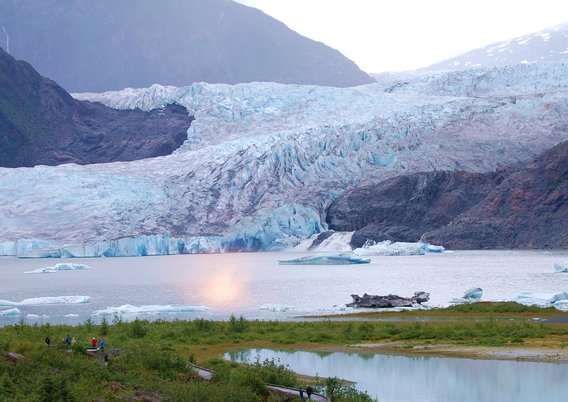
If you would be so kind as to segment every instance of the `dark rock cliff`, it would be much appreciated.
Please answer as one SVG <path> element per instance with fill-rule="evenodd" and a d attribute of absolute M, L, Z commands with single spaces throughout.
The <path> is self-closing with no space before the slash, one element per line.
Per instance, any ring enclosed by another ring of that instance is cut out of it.
<path fill-rule="evenodd" d="M 15 60 L 0 48 L 0 166 L 7 167 L 33 166 L 41 164 L 50 165 L 69 163 L 87 164 L 116 161 L 127 161 L 169 154 L 179 147 L 187 137 L 186 133 L 193 118 L 187 114 L 186 109 L 178 105 L 170 105 L 160 110 L 145 112 L 139 110 L 127 111 L 116 110 L 100 104 L 75 100 L 62 88 L 54 82 L 39 75 L 29 63 Z"/>
<path fill-rule="evenodd" d="M 340 231 L 355 231 L 352 241 L 353 247 L 360 247 L 367 240 L 418 241 L 423 233 L 446 225 L 455 217 L 473 206 L 492 190 L 499 181 L 503 179 L 503 173 L 478 174 L 463 172 L 442 172 L 421 173 L 396 177 L 371 186 L 353 189 L 340 197 L 328 209 L 327 221 L 330 229 Z"/>
<path fill-rule="evenodd" d="M 469 210 L 459 216 L 445 227 L 426 233 L 423 238 L 427 241 L 457 249 L 548 248 L 568 248 L 568 142 L 564 142 L 546 152 L 525 168 L 510 175 L 485 198 Z"/>
<path fill-rule="evenodd" d="M 525 167 L 484 174 L 461 172 L 431 172 L 396 177 L 371 186 L 353 189 L 335 200 L 328 209 L 327 222 L 332 230 L 355 231 L 351 245 L 358 248 L 368 240 L 415 241 L 420 240 L 454 249 L 545 248 L 568 248 L 568 142 L 564 142 L 547 151 Z"/>

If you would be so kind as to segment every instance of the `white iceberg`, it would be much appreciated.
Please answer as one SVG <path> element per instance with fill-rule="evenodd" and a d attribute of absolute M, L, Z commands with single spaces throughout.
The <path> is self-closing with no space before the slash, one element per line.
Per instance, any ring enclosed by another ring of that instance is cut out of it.
<path fill-rule="evenodd" d="M 544 307 L 556 307 L 561 309 L 568 304 L 568 292 L 550 293 L 537 293 L 529 292 L 525 291 L 520 293 L 516 296 L 510 300 L 524 305 L 532 305 Z"/>
<path fill-rule="evenodd" d="M 397 242 L 392 242 L 387 240 L 371 245 L 365 245 L 361 248 L 357 248 L 352 252 L 361 256 L 398 256 L 421 255 L 425 254 L 424 245 L 423 243 Z"/>
<path fill-rule="evenodd" d="M 21 311 L 17 308 L 11 308 L 13 309 L 1 310 L 0 312 L 0 316 L 17 316 L 21 315 Z"/>
<path fill-rule="evenodd" d="M 177 313 L 200 312 L 211 310 L 210 308 L 205 306 L 182 306 L 160 305 L 145 305 L 137 306 L 126 304 L 116 307 L 109 307 L 105 309 L 95 311 L 92 315 L 96 316 L 133 315 L 145 314 L 150 315 L 166 313 Z"/>
<path fill-rule="evenodd" d="M 19 306 L 40 305 L 63 304 L 75 304 L 90 303 L 91 298 L 88 296 L 54 296 L 52 297 L 41 297 L 25 299 L 20 302 L 17 302 L 5 300 L 0 300 L 0 306 Z"/>
<path fill-rule="evenodd" d="M 456 304 L 460 304 L 477 302 L 481 299 L 483 292 L 482 288 L 476 287 L 474 287 L 467 290 L 462 298 L 454 299 L 449 303 Z"/>
<path fill-rule="evenodd" d="M 305 256 L 293 259 L 285 260 L 279 260 L 279 264 L 284 265 L 334 265 L 357 264 L 363 264 L 370 263 L 370 259 L 361 257 L 352 253 L 344 253 L 340 254 L 321 255 L 311 256 Z"/>
<path fill-rule="evenodd" d="M 481 299 L 483 292 L 482 288 L 476 287 L 467 290 L 464 295 L 463 298 L 469 300 L 475 300 L 477 301 Z"/>
<path fill-rule="evenodd" d="M 32 271 L 27 271 L 23 273 L 32 274 L 55 273 L 59 271 L 65 271 L 80 270 L 91 269 L 91 267 L 84 264 L 74 263 L 59 263 L 54 266 L 46 267 L 37 269 Z"/>
<path fill-rule="evenodd" d="M 565 262 L 556 262 L 554 266 L 555 272 L 560 273 L 568 273 L 568 261 L 563 261 Z"/>
<path fill-rule="evenodd" d="M 294 307 L 289 305 L 273 304 L 267 303 L 269 304 L 264 304 L 259 307 L 259 310 L 264 310 L 272 312 L 284 312 L 292 310 L 296 310 L 295 309 Z"/>

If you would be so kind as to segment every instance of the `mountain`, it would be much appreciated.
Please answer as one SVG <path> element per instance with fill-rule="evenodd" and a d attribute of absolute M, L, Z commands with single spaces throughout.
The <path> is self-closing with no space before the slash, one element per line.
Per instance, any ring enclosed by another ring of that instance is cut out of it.
<path fill-rule="evenodd" d="M 83 164 L 117 161 L 127 161 L 169 154 L 179 147 L 187 137 L 187 130 L 192 120 L 185 108 L 178 105 L 171 105 L 149 112 L 139 110 L 121 111 L 96 103 L 76 100 L 54 82 L 39 75 L 29 63 L 16 60 L 0 48 L 0 166 L 13 167 L 42 165 L 54 165 L 73 162 Z"/>
<path fill-rule="evenodd" d="M 269 250 L 285 247 L 328 229 L 326 214 L 329 206 L 346 191 L 379 183 L 394 177 L 422 172 L 451 171 L 490 173 L 507 166 L 521 167 L 552 146 L 568 140 L 568 64 L 559 63 L 410 76 L 398 80 L 348 88 L 256 83 L 231 85 L 199 83 L 180 88 L 155 86 L 143 89 L 75 96 L 118 108 L 150 110 L 171 103 L 181 104 L 194 116 L 186 142 L 171 155 L 129 162 L 97 164 L 84 166 L 72 164 L 0 170 L 0 254 L 23 254 L 35 249 L 52 249 L 64 256 L 138 255 L 237 250 Z M 456 190 L 473 185 L 464 178 Z M 435 182 L 445 183 L 443 176 Z"/>
<path fill-rule="evenodd" d="M 474 68 L 502 67 L 519 64 L 547 63 L 564 61 L 568 60 L 568 23 L 560 25 L 531 34 L 509 40 L 491 44 L 482 48 L 473 50 L 450 59 L 432 65 L 420 70 L 432 71 L 441 70 L 460 70 Z"/>
<path fill-rule="evenodd" d="M 301 36 L 278 21 L 257 10 L 229 0 L 96 0 L 2 0 L 0 4 L 0 26 L 4 28 L 9 52 L 17 58 L 27 60 L 43 75 L 54 80 L 71 92 L 97 92 L 133 87 L 147 87 L 153 84 L 184 86 L 194 82 L 229 83 L 260 81 L 345 87 L 369 83 L 374 80 L 337 51 L 320 43 Z"/>
<path fill-rule="evenodd" d="M 425 240 L 460 249 L 535 248 L 568 248 L 568 231 L 566 225 L 568 221 L 568 142 L 563 142 L 544 153 L 527 166 L 508 176 L 490 193 L 485 198 L 444 227 L 430 231 L 423 236 Z"/>

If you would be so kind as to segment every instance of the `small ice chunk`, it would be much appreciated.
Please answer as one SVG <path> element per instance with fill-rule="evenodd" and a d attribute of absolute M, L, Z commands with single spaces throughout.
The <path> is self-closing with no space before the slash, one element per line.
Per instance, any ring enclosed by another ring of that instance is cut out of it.
<path fill-rule="evenodd" d="M 568 273 L 568 261 L 563 261 L 565 262 L 556 262 L 554 266 L 555 272 L 562 273 Z"/>
<path fill-rule="evenodd" d="M 293 306 L 276 304 L 264 304 L 259 307 L 260 310 L 265 310 L 273 312 L 284 312 L 295 309 Z"/>
<path fill-rule="evenodd" d="M 17 316 L 21 315 L 21 311 L 17 308 L 11 308 L 13 309 L 4 310 L 0 311 L 0 316 Z"/>

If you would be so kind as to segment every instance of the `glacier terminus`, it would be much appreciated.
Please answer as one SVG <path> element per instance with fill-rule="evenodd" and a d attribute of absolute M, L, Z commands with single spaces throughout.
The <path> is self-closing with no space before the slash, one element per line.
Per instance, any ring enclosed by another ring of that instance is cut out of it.
<path fill-rule="evenodd" d="M 114 108 L 151 110 L 177 102 L 196 118 L 188 129 L 186 142 L 171 155 L 134 161 L 87 165 L 36 166 L 32 168 L 0 169 L 0 255 L 74 257 L 157 255 L 212 252 L 274 250 L 292 246 L 313 235 L 327 230 L 326 209 L 335 198 L 350 188 L 378 182 L 405 173 L 442 170 L 492 171 L 504 165 L 522 165 L 544 150 L 568 138 L 568 63 L 555 63 L 460 71 L 393 75 L 373 84 L 348 88 L 256 83 L 231 85 L 198 83 L 185 87 L 154 86 L 97 94 L 74 94 L 76 98 L 103 103 Z"/>

